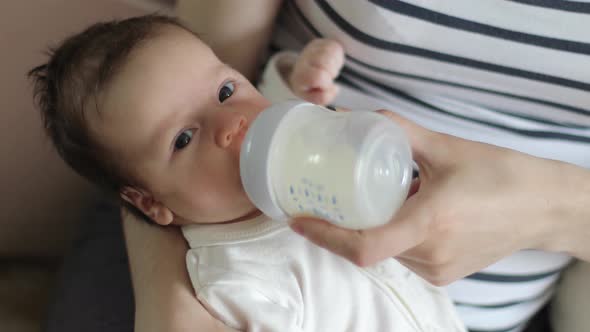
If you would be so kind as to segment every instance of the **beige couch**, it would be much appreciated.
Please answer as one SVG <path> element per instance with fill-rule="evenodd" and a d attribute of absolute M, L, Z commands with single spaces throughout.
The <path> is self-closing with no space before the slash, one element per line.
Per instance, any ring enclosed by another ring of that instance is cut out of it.
<path fill-rule="evenodd" d="M 29 69 L 45 60 L 44 52 L 48 46 L 95 21 L 143 14 L 157 11 L 170 12 L 170 0 L 19 0 L 15 1 L 0 1 L 0 43 L 2 52 L 0 63 L 0 150 L 2 161 L 0 165 L 0 195 L 2 202 L 0 213 L 0 331 L 22 332 L 39 330 L 39 322 L 45 314 L 45 306 L 61 256 L 71 244 L 79 223 L 81 210 L 93 200 L 95 194 L 88 184 L 72 173 L 57 157 L 42 131 L 39 116 L 32 102 L 30 84 L 24 76 Z"/>

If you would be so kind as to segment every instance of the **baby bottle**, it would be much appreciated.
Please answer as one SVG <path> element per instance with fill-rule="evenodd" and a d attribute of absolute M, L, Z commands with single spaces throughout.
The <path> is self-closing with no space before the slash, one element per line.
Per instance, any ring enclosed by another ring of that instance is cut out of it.
<path fill-rule="evenodd" d="M 296 100 L 273 104 L 257 116 L 246 133 L 240 155 L 240 174 L 246 192 L 251 201 L 265 214 L 273 219 L 282 220 L 297 216 L 311 216 L 326 220 L 336 225 L 352 229 L 369 228 L 387 223 L 402 204 L 406 198 L 412 178 L 412 160 L 410 147 L 402 129 L 382 115 L 374 112 L 334 112 L 320 106 Z"/>

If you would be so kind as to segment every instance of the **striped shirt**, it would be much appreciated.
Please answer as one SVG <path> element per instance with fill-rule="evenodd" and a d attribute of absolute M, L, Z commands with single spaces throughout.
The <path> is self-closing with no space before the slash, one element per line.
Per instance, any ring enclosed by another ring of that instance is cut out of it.
<path fill-rule="evenodd" d="M 273 48 L 298 50 L 311 39 L 323 37 L 338 40 L 344 47 L 347 54 L 345 66 L 338 80 L 342 88 L 335 105 L 354 109 L 391 109 L 428 128 L 468 139 L 502 146 L 540 157 L 559 160 L 590 168 L 590 3 L 578 1 L 518 0 L 461 0 L 447 1 L 425 0 L 287 0 L 284 6 L 273 41 Z M 567 255 L 527 250 L 505 258 L 481 271 L 450 285 L 448 289 L 463 320 L 471 331 L 521 331 L 527 322 L 550 298 L 560 272 L 571 260 Z"/>

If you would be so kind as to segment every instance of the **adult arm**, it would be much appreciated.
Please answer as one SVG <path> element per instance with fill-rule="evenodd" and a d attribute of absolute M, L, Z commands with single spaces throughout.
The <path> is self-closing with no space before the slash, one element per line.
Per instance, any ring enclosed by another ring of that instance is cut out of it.
<path fill-rule="evenodd" d="M 274 25 L 282 0 L 217 0 L 213 1 L 185 0 L 178 0 L 177 15 L 188 27 L 199 35 L 202 40 L 208 44 L 222 61 L 230 65 L 251 80 L 255 79 L 264 59 Z"/>
<path fill-rule="evenodd" d="M 490 145 L 473 142 L 426 130 L 390 112 L 380 112 L 402 125 L 410 137 L 415 160 L 420 168 L 420 180 L 413 184 L 412 195 L 388 224 L 377 228 L 355 231 L 342 229 L 319 220 L 299 219 L 292 222 L 292 228 L 317 244 L 345 257 L 361 266 L 370 265 L 386 257 L 394 256 L 407 266 L 434 284 L 444 285 L 477 271 L 514 252 L 524 249 L 539 249 L 565 253 L 590 262 L 590 171 L 570 164 L 538 158 Z"/>
<path fill-rule="evenodd" d="M 185 240 L 177 227 L 162 227 L 146 224 L 128 213 L 123 212 L 122 216 L 136 304 L 135 319 L 135 331 L 150 332 L 168 331 L 173 332 L 195 331 L 196 327 L 200 331 L 209 332 L 234 331 L 213 318 L 197 300 L 189 279 L 186 267 L 185 258 L 188 248 Z"/>

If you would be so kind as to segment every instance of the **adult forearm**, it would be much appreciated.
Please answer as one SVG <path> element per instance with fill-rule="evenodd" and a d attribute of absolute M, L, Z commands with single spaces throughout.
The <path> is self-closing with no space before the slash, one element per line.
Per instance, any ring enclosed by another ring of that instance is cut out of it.
<path fill-rule="evenodd" d="M 179 18 L 195 32 L 210 46 L 219 58 L 239 71 L 251 80 L 255 79 L 259 67 L 264 58 L 274 25 L 275 19 L 281 4 L 283 0 L 250 0 L 246 1 L 232 0 L 201 1 L 195 0 L 179 0 L 176 11 Z"/>
<path fill-rule="evenodd" d="M 555 209 L 555 217 L 547 231 L 545 249 L 553 251 L 557 251 L 566 252 L 580 259 L 590 262 L 590 170 L 585 169 L 571 165 L 562 164 L 559 173 L 555 175 L 560 179 L 562 183 L 560 187 L 552 189 L 559 205 Z"/>
<path fill-rule="evenodd" d="M 216 320 L 207 312 L 196 298 L 185 267 L 185 257 L 187 249 L 187 245 L 178 228 L 174 227 L 161 227 L 148 225 L 130 216 L 124 216 L 124 228 L 135 298 L 136 307 L 135 330 L 145 332 L 169 331 L 174 332 L 199 330 L 200 331 L 231 331 L 226 327 Z"/>

